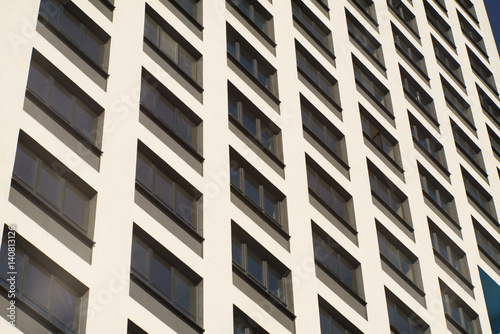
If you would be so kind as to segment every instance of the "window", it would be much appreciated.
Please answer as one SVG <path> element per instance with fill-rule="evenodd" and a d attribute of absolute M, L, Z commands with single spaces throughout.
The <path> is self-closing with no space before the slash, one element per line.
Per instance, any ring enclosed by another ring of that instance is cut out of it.
<path fill-rule="evenodd" d="M 460 64 L 455 60 L 453 56 L 449 54 L 443 46 L 431 35 L 435 54 L 436 58 L 441 65 L 445 68 L 450 75 L 454 78 L 463 86 L 465 85 L 461 68 Z"/>
<path fill-rule="evenodd" d="M 239 9 L 240 12 L 247 18 L 262 32 L 266 35 L 272 38 L 272 27 L 271 23 L 272 17 L 270 13 L 261 5 L 257 1 L 253 0 L 228 0 L 230 4 Z"/>
<path fill-rule="evenodd" d="M 187 187 L 180 184 L 186 182 L 181 180 L 179 176 L 175 175 L 173 171 L 169 173 L 166 169 L 160 166 L 161 162 L 155 162 L 152 160 L 158 160 L 152 158 L 139 151 L 137 155 L 136 176 L 136 184 L 139 185 L 140 189 L 145 191 L 160 204 L 161 207 L 166 208 L 171 212 L 185 224 L 195 230 L 197 229 L 197 215 L 198 205 L 197 201 L 201 195 L 187 190 L 188 189 L 193 189 L 192 185 Z"/>
<path fill-rule="evenodd" d="M 346 10 L 346 15 L 348 31 L 350 37 L 371 57 L 376 60 L 379 64 L 383 66 L 384 62 L 381 44 L 377 41 L 355 17 L 350 13 Z"/>
<path fill-rule="evenodd" d="M 479 250 L 486 254 L 491 261 L 500 268 L 500 245 L 497 240 L 488 233 L 478 222 L 473 219 L 474 225 L 477 244 Z"/>
<path fill-rule="evenodd" d="M 462 119 L 475 130 L 473 117 L 470 105 L 464 99 L 442 76 L 440 76 L 443 90 L 446 102 L 451 106 L 453 110 L 455 110 Z"/>
<path fill-rule="evenodd" d="M 440 7 L 446 12 L 447 11 L 446 9 L 445 0 L 434 0 L 438 5 Z"/>
<path fill-rule="evenodd" d="M 156 241 L 150 243 L 146 240 L 149 236 L 142 238 L 134 234 L 132 241 L 131 270 L 131 279 L 140 282 L 153 296 L 157 297 L 173 306 L 178 311 L 191 320 L 196 322 L 197 316 L 197 308 L 198 288 L 201 278 L 192 276 L 198 276 L 193 273 L 189 273 L 178 265 L 172 264 L 181 262 L 162 247 L 151 247 L 151 245 L 158 246 Z"/>
<path fill-rule="evenodd" d="M 418 168 L 419 172 L 422 191 L 426 198 L 427 198 L 440 209 L 445 212 L 452 221 L 456 223 L 457 213 L 454 198 L 425 168 L 418 164 Z"/>
<path fill-rule="evenodd" d="M 486 48 L 484 41 L 482 37 L 464 17 L 457 11 L 458 16 L 461 28 L 463 33 L 479 50 L 483 55 L 487 57 L 487 53 Z"/>
<path fill-rule="evenodd" d="M 351 196 L 348 194 L 332 179 L 325 177 L 327 174 L 312 162 L 308 162 L 307 169 L 307 177 L 309 190 L 322 200 L 324 204 L 331 209 L 347 223 L 351 222 L 350 213 L 350 207 L 352 204 Z"/>
<path fill-rule="evenodd" d="M 466 257 L 465 253 L 455 244 L 451 240 L 446 234 L 439 229 L 436 225 L 432 224 L 430 227 L 431 238 L 432 246 L 436 255 L 443 259 L 465 278 L 469 281 L 469 274 Z"/>
<path fill-rule="evenodd" d="M 2 290 L 6 288 L 5 295 L 11 289 L 10 278 L 12 274 L 8 269 L 8 263 L 12 263 L 12 254 L 9 250 L 15 249 L 15 265 L 16 275 L 15 290 L 16 298 L 25 303 L 27 307 L 16 301 L 15 305 L 30 315 L 37 315 L 47 319 L 50 325 L 44 325 L 53 332 L 73 334 L 82 333 L 83 324 L 86 312 L 85 306 L 87 288 L 68 273 L 23 239 L 16 232 L 16 244 L 13 248 L 7 241 L 7 233 L 13 233 L 6 228 L 0 252 L 0 283 Z"/>
<path fill-rule="evenodd" d="M 237 189 L 259 209 L 263 213 L 278 225 L 282 226 L 281 203 L 284 199 L 284 196 L 276 189 L 255 170 L 250 166 L 245 163 L 241 163 L 236 159 L 232 159 L 230 162 L 230 179 L 231 185 Z"/>
<path fill-rule="evenodd" d="M 474 21 L 478 22 L 477 17 L 475 10 L 474 5 L 471 0 L 456 0 L 459 4 Z"/>
<path fill-rule="evenodd" d="M 437 122 L 437 118 L 436 114 L 433 100 L 429 94 L 417 83 L 409 73 L 400 66 L 400 70 L 403 89 L 407 97 L 413 102 L 428 116 L 435 122 Z"/>
<path fill-rule="evenodd" d="M 408 208 L 408 198 L 380 171 L 372 164 L 369 161 L 369 177 L 372 194 L 380 201 L 384 204 L 397 216 L 408 224 L 410 223 L 410 216 Z"/>
<path fill-rule="evenodd" d="M 249 136 L 254 139 L 268 150 L 277 155 L 278 153 L 278 147 L 280 144 L 280 134 L 281 130 L 273 123 L 254 105 L 238 90 L 231 85 L 229 85 L 228 100 L 228 112 L 231 120 L 241 125 L 246 131 Z"/>
<path fill-rule="evenodd" d="M 200 118 L 193 120 L 194 117 L 188 116 L 188 112 L 192 115 L 194 114 L 184 105 L 169 91 L 155 79 L 148 75 L 148 79 L 142 77 L 140 99 L 141 107 L 146 110 L 147 114 L 160 123 L 164 127 L 181 139 L 190 146 L 197 151 L 199 150 L 198 137 L 198 129 L 201 123 Z"/>
<path fill-rule="evenodd" d="M 106 69 L 107 63 L 109 43 L 110 37 L 76 7 L 72 4 L 63 5 L 57 0 L 42 0 L 40 6 L 40 14 L 47 22 L 61 33 L 71 43 L 88 57 L 92 62 L 96 64 L 102 69 Z M 72 10 L 68 10 L 69 6 Z"/>
<path fill-rule="evenodd" d="M 486 85 L 497 95 L 498 94 L 495 81 L 492 73 L 482 61 L 467 47 L 468 54 L 471 66 L 473 70 Z"/>
<path fill-rule="evenodd" d="M 476 334 L 480 333 L 478 318 L 477 314 L 462 300 L 450 289 L 440 281 L 441 291 L 443 301 L 443 305 L 446 318 L 451 321 L 454 325 L 459 327 L 463 331 L 470 334 Z"/>
<path fill-rule="evenodd" d="M 408 333 L 415 334 L 427 334 L 428 332 L 429 326 L 422 320 L 412 311 L 405 305 L 395 297 L 387 295 L 387 305 L 390 325 L 391 329 L 391 333 L 400 333 L 404 334 Z"/>
<path fill-rule="evenodd" d="M 338 85 L 336 79 L 322 66 L 303 48 L 300 44 L 296 43 L 296 59 L 299 72 L 306 76 L 316 87 L 321 92 L 334 102 L 336 106 L 340 104 L 340 100 L 338 90 Z"/>
<path fill-rule="evenodd" d="M 451 124 L 455 141 L 456 146 L 459 151 L 464 154 L 469 161 L 474 165 L 472 166 L 478 167 L 484 173 L 484 163 L 481 151 L 479 147 L 471 140 L 459 126 L 452 122 Z"/>
<path fill-rule="evenodd" d="M 446 163 L 444 151 L 443 147 L 437 140 L 410 112 L 409 114 L 410 123 L 413 140 L 419 147 L 423 148 L 425 153 L 433 159 L 442 167 L 446 170 Z"/>
<path fill-rule="evenodd" d="M 201 12 L 199 7 L 201 6 L 200 0 L 172 0 L 181 7 L 185 13 L 187 13 L 190 17 L 199 22 L 201 21 Z"/>
<path fill-rule="evenodd" d="M 473 177 L 462 167 L 461 167 L 464 185 L 468 198 L 472 200 L 486 215 L 489 218 L 498 226 L 496 211 L 494 204 L 493 198 Z"/>
<path fill-rule="evenodd" d="M 286 281 L 290 273 L 290 271 L 270 255 L 262 250 L 262 246 L 255 243 L 253 239 L 248 242 L 248 238 L 233 235 L 232 242 L 232 254 L 233 268 L 236 267 L 247 277 L 253 282 L 257 283 L 259 287 L 265 291 L 271 298 L 277 300 L 283 304 L 287 303 L 285 288 L 287 285 Z"/>
<path fill-rule="evenodd" d="M 394 24 L 391 24 L 392 28 L 393 35 L 396 48 L 415 69 L 423 75 L 428 81 L 426 67 L 424 57 L 418 50 L 404 35 Z"/>
<path fill-rule="evenodd" d="M 493 151 L 497 158 L 500 158 L 500 137 L 488 126 L 487 125 L 487 129 L 491 145 Z"/>
<path fill-rule="evenodd" d="M 353 63 L 354 73 L 356 84 L 366 92 L 378 105 L 382 106 L 384 110 L 388 112 L 392 115 L 390 108 L 391 103 L 389 91 L 358 59 L 352 56 Z"/>
<path fill-rule="evenodd" d="M 375 119 L 369 112 L 360 105 L 361 121 L 363 133 L 364 137 L 366 138 L 373 144 L 382 151 L 385 155 L 389 157 L 391 161 L 400 166 L 401 162 L 401 158 L 398 141 L 377 121 Z"/>
<path fill-rule="evenodd" d="M 417 24 L 415 15 L 408 9 L 401 0 L 387 0 L 388 7 L 395 13 L 397 17 L 399 17 L 411 32 L 419 39 Z"/>
<path fill-rule="evenodd" d="M 227 35 L 227 51 L 232 57 L 236 61 L 254 78 L 269 91 L 275 95 L 277 95 L 277 88 L 275 85 L 276 70 L 245 40 L 238 34 L 236 32 L 232 27 L 228 26 Z"/>
<path fill-rule="evenodd" d="M 252 319 L 240 310 L 233 305 L 233 334 L 270 334 L 263 329 Z"/>
<path fill-rule="evenodd" d="M 440 15 L 427 1 L 424 1 L 425 8 L 426 14 L 428 21 L 435 29 L 446 41 L 452 48 L 456 49 L 453 38 L 452 31 L 450 26 Z"/>
<path fill-rule="evenodd" d="M 82 100 L 83 92 L 76 92 L 74 88 L 77 86 L 73 83 L 69 84 L 61 82 L 60 77 L 56 77 L 36 61 L 32 60 L 29 73 L 27 85 L 27 90 L 36 96 L 36 98 L 45 104 L 61 123 L 69 125 L 78 134 L 95 145 L 98 141 L 99 114 L 102 113 L 102 109 L 97 111 L 95 106 L 91 106 Z M 66 81 L 70 79 L 64 78 Z"/>
<path fill-rule="evenodd" d="M 376 22 L 376 18 L 375 7 L 373 0 L 352 0 L 355 5 L 359 8 L 364 15 L 368 17 L 371 21 Z"/>
<path fill-rule="evenodd" d="M 384 234 L 379 227 L 377 233 L 380 254 L 384 260 L 389 262 L 405 277 L 415 284 L 417 284 L 417 266 L 418 266 L 416 257 L 406 249 L 398 242 L 392 241 L 396 239 L 388 232 L 384 230 Z"/>
<path fill-rule="evenodd" d="M 144 37 L 150 43 L 164 56 L 193 81 L 198 82 L 198 62 L 201 58 L 201 55 L 176 32 L 158 17 L 156 13 L 151 12 L 146 14 L 145 18 Z"/>
<path fill-rule="evenodd" d="M 327 302 L 320 296 L 318 296 L 319 312 L 319 318 L 320 322 L 321 334 L 362 334 L 362 332 L 358 329 L 351 323 L 339 312 L 335 309 Z"/>
<path fill-rule="evenodd" d="M 36 152 L 27 147 L 29 143 L 19 143 L 16 156 L 13 173 L 13 180 L 18 183 L 26 190 L 33 195 L 54 213 L 63 218 L 63 221 L 69 223 L 69 226 L 86 235 L 91 233 L 89 226 L 93 209 L 95 203 L 91 203 L 97 193 L 87 185 L 82 185 L 83 181 L 67 169 L 64 165 L 52 158 L 45 158 L 49 154 L 45 152 Z M 29 147 L 34 147 L 30 143 Z"/>
<path fill-rule="evenodd" d="M 500 109 L 492 99 L 476 84 L 477 91 L 479 96 L 480 102 L 483 110 L 499 124 L 500 124 Z"/>
<path fill-rule="evenodd" d="M 333 46 L 331 40 L 331 32 L 321 20 L 317 17 L 303 4 L 301 0 L 294 0 L 292 3 L 292 7 L 293 17 L 319 44 L 331 52 L 333 51 Z"/>
<path fill-rule="evenodd" d="M 362 293 L 360 286 L 361 269 L 360 264 L 349 255 L 330 237 L 323 233 L 320 234 L 313 230 L 313 243 L 315 260 L 320 263 L 322 267 L 326 269 L 328 273 L 332 274 L 346 286 L 358 295 Z"/>
<path fill-rule="evenodd" d="M 302 122 L 304 129 L 305 129 L 314 136 L 314 138 L 320 142 L 325 146 L 337 157 L 345 163 L 347 163 L 347 157 L 345 147 L 345 141 L 344 136 L 334 125 L 330 123 L 324 115 L 310 104 L 309 102 L 302 98 L 301 105 Z"/>

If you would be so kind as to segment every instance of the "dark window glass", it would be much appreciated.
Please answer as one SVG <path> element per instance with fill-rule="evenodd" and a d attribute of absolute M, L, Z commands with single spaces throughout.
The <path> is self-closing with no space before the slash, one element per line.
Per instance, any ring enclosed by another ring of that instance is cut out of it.
<path fill-rule="evenodd" d="M 227 0 L 234 4 L 248 19 L 254 23 L 256 27 L 267 35 L 271 35 L 271 25 L 270 21 L 272 17 L 257 1 L 249 0 Z"/>

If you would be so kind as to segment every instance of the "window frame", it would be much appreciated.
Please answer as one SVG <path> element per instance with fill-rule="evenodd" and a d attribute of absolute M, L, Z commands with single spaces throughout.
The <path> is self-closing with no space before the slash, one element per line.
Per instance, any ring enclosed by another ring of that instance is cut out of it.
<path fill-rule="evenodd" d="M 440 77 L 443 91 L 445 100 L 457 113 L 466 124 L 471 127 L 473 131 L 476 131 L 474 120 L 472 113 L 471 107 L 458 91 L 456 91 L 450 83 L 445 80 L 440 73 Z"/>
<path fill-rule="evenodd" d="M 383 54 L 382 45 L 378 41 L 346 8 L 345 10 L 347 27 L 349 36 L 358 44 L 365 53 L 367 53 L 384 72 L 386 71 L 384 59 Z"/>
<path fill-rule="evenodd" d="M 373 0 L 351 0 L 354 4 L 361 12 L 370 21 L 377 26 L 378 26 L 375 7 Z"/>
<path fill-rule="evenodd" d="M 336 328 L 334 329 L 340 330 L 342 334 L 362 334 L 362 332 L 355 326 L 343 315 L 331 305 L 323 298 L 318 294 L 318 304 L 319 318 L 320 328 L 321 334 L 338 334 L 338 331 L 332 331 L 332 324 L 335 323 Z M 327 316 L 330 324 L 330 330 L 327 332 L 322 332 L 323 328 L 321 325 L 321 319 L 322 313 Z"/>
<path fill-rule="evenodd" d="M 482 90 L 476 82 L 476 88 L 480 101 L 481 106 L 484 112 L 486 112 L 500 127 L 500 107 L 489 97 L 487 93 Z"/>
<path fill-rule="evenodd" d="M 456 326 L 458 326 L 461 331 L 472 334 L 480 334 L 479 323 L 478 325 L 479 320 L 478 315 L 457 295 L 440 280 L 439 280 L 443 304 L 444 312 L 446 319 Z M 472 328 L 467 329 L 465 315 L 469 316 Z M 454 305 L 453 309 L 454 308 L 458 311 L 458 315 L 460 319 L 456 319 L 453 315 L 452 309 L 452 305 Z M 470 313 L 474 313 L 471 315 Z"/>
<path fill-rule="evenodd" d="M 486 230 L 477 220 L 472 217 L 478 249 L 495 265 L 500 269 L 500 245 L 495 238 L 490 235 Z"/>
<path fill-rule="evenodd" d="M 415 37 L 420 41 L 420 36 L 418 30 L 418 26 L 416 21 L 416 17 L 406 5 L 400 0 L 387 0 L 387 5 L 391 10 L 404 24 L 413 35 Z"/>
<path fill-rule="evenodd" d="M 401 78 L 403 90 L 406 97 L 416 105 L 426 116 L 432 120 L 435 125 L 439 126 L 434 101 L 431 95 L 427 93 L 409 73 L 400 65 L 399 67 L 400 71 Z"/>
<path fill-rule="evenodd" d="M 391 95 L 389 89 L 386 88 L 374 74 L 363 65 L 361 61 L 352 54 L 352 59 L 354 76 L 356 84 L 374 101 L 376 105 L 382 109 L 391 119 L 394 119 L 394 115 L 392 109 Z M 379 96 L 380 98 L 376 97 Z"/>
<path fill-rule="evenodd" d="M 417 161 L 422 194 L 426 198 L 455 225 L 458 226 L 458 216 L 455 199 L 453 195 L 426 169 L 419 163 Z M 434 196 L 429 193 L 434 192 Z"/>
<path fill-rule="evenodd" d="M 429 334 L 429 326 L 417 315 L 402 302 L 389 291 L 388 291 L 386 287 L 386 299 L 388 311 L 388 315 L 390 328 L 391 332 L 396 330 L 396 333 L 404 333 L 399 327 L 398 329 L 398 324 L 391 321 L 391 313 L 389 307 L 391 307 L 394 311 L 394 316 L 396 316 L 396 319 L 401 319 L 405 316 L 409 325 L 410 329 L 414 329 L 420 334 Z M 424 327 L 421 331 L 418 327 Z"/>
<path fill-rule="evenodd" d="M 470 65 L 473 71 L 490 90 L 497 96 L 499 95 L 497 89 L 495 79 L 493 74 L 481 60 L 475 54 L 469 47 L 466 47 L 469 58 Z"/>
<path fill-rule="evenodd" d="M 445 69 L 461 86 L 465 88 L 465 83 L 461 66 L 449 52 L 439 43 L 435 37 L 431 35 L 433 45 L 434 51 L 435 56 L 438 61 Z"/>
<path fill-rule="evenodd" d="M 193 21 L 197 23 L 195 24 L 199 30 L 203 29 L 202 24 L 202 10 L 200 9 L 202 0 L 187 0 L 188 1 L 193 3 L 193 10 L 194 14 L 191 14 L 185 7 L 185 0 L 168 0 L 172 3 L 180 10 L 190 21 Z"/>
<path fill-rule="evenodd" d="M 483 38 L 461 13 L 457 9 L 457 14 L 462 32 L 466 37 L 480 52 L 484 56 L 488 59 L 488 55 L 485 43 Z M 457 2 L 461 3 L 459 0 Z"/>
<path fill-rule="evenodd" d="M 498 159 L 500 159 L 500 136 L 496 134 L 494 130 L 492 129 L 487 125 L 486 125 L 488 136 L 490 140 L 491 147 L 494 154 L 497 158 Z"/>
<path fill-rule="evenodd" d="M 391 22 L 391 24 L 395 46 L 396 48 L 412 66 L 415 69 L 422 75 L 425 80 L 430 81 L 430 78 L 428 77 L 425 59 L 423 55 L 413 44 L 410 40 L 406 38 L 402 32 Z"/>
<path fill-rule="evenodd" d="M 252 0 L 226 0 L 240 15 L 254 27 L 259 34 L 263 34 L 268 41 L 273 42 L 270 44 L 274 47 L 276 45 L 274 42 L 274 36 L 273 17 L 258 1 Z M 265 20 L 262 29 L 255 21 L 256 19 L 255 14 L 256 12 L 262 16 Z M 242 9 L 238 6 L 242 2 L 246 2 L 248 6 L 249 10 L 249 15 Z"/>
<path fill-rule="evenodd" d="M 473 176 L 466 171 L 463 166 L 460 166 L 465 190 L 467 196 L 489 219 L 493 221 L 496 226 L 500 226 L 498 219 L 496 211 L 496 207 L 494 203 L 494 199 L 473 177 Z"/>
<path fill-rule="evenodd" d="M 426 1 L 424 1 L 425 12 L 428 21 L 434 28 L 437 33 L 456 51 L 456 46 L 455 44 L 451 27 L 441 15 Z"/>
<path fill-rule="evenodd" d="M 469 137 L 455 122 L 451 121 L 451 126 L 456 149 L 463 153 L 464 155 L 471 164 L 482 173 L 486 174 L 484 159 L 480 147 L 473 142 Z"/>
<path fill-rule="evenodd" d="M 294 21 L 298 23 L 304 30 L 323 49 L 334 59 L 333 50 L 332 32 L 306 5 L 305 7 L 301 0 L 292 0 L 292 14 Z M 323 36 L 321 38 L 317 35 L 318 33 Z M 306 21 L 310 21 L 310 28 L 308 27 L 309 23 Z"/>
<path fill-rule="evenodd" d="M 469 0 L 456 0 L 456 1 L 464 10 L 469 16 L 471 18 L 478 24 L 480 24 L 479 23 L 473 2 Z"/>

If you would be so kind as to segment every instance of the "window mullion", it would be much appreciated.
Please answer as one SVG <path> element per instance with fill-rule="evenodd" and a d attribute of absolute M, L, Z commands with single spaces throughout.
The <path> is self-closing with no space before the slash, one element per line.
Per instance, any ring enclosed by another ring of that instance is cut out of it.
<path fill-rule="evenodd" d="M 245 243 L 241 243 L 242 255 L 242 266 L 245 272 L 247 272 L 247 263 L 248 263 L 247 259 L 248 255 L 248 251 L 247 244 Z"/>
<path fill-rule="evenodd" d="M 80 24 L 79 33 L 77 45 L 80 49 L 81 47 L 81 45 L 83 37 L 85 26 L 81 21 Z"/>
<path fill-rule="evenodd" d="M 50 320 L 52 317 L 52 313 L 54 301 L 54 294 L 56 277 L 52 274 L 50 276 L 49 282 L 50 280 L 49 287 L 49 292 L 48 311 L 48 316 Z"/>

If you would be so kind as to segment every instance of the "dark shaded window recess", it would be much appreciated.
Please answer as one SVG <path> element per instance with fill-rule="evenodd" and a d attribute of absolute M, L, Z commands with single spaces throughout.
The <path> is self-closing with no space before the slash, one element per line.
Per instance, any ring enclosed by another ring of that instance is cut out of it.
<path fill-rule="evenodd" d="M 478 249 L 496 266 L 500 269 L 500 244 L 497 239 L 487 232 L 485 228 L 481 226 L 479 222 L 473 218 L 472 219 L 473 221 Z"/>
<path fill-rule="evenodd" d="M 396 48 L 403 56 L 412 66 L 425 80 L 430 81 L 430 79 L 427 74 L 427 71 L 425 62 L 424 57 L 422 54 L 404 35 L 394 24 L 391 24 L 395 45 Z"/>
<path fill-rule="evenodd" d="M 274 42 L 273 18 L 271 14 L 256 0 L 227 0 L 230 5 L 232 6 L 261 34 L 265 37 L 265 38 L 273 47 L 277 45 Z"/>
<path fill-rule="evenodd" d="M 347 24 L 348 32 L 350 37 L 360 46 L 363 51 L 368 54 L 383 71 L 386 71 L 381 44 L 375 38 L 347 9 L 345 9 Z"/>
<path fill-rule="evenodd" d="M 351 322 L 324 299 L 318 295 L 319 313 L 320 326 L 321 330 L 321 334 L 362 334 L 362 332 L 351 323 Z"/>
<path fill-rule="evenodd" d="M 333 48 L 332 35 L 330 30 L 308 7 L 300 0 L 293 0 L 292 5 L 292 11 L 294 20 L 326 51 L 332 58 L 336 58 L 333 54 Z"/>
<path fill-rule="evenodd" d="M 270 334 L 256 323 L 256 322 L 235 306 L 233 304 L 233 334 Z"/>
<path fill-rule="evenodd" d="M 329 102 L 333 104 L 341 112 L 339 89 L 337 80 L 330 74 L 330 71 L 326 70 L 301 44 L 296 41 L 296 59 L 298 72 L 311 82 L 320 93 L 327 98 Z"/>
<path fill-rule="evenodd" d="M 203 29 L 202 24 L 201 26 L 202 20 L 202 0 L 168 0 L 172 3 L 189 19 L 193 22 L 198 29 Z"/>
<path fill-rule="evenodd" d="M 500 137 L 496 134 L 494 130 L 493 130 L 488 126 L 486 126 L 492 149 L 493 152 L 498 159 L 500 159 Z"/>
<path fill-rule="evenodd" d="M 181 319 L 200 331 L 201 329 L 201 287 L 202 278 L 186 265 L 178 258 L 157 241 L 136 225 L 134 225 L 134 234 L 132 240 L 132 245 L 130 279 L 137 284 L 149 294 L 163 305 L 171 310 Z"/>
<path fill-rule="evenodd" d="M 461 170 L 466 193 L 469 199 L 476 204 L 479 208 L 497 227 L 499 224 L 493 198 L 479 183 L 478 181 L 461 166 Z"/>
<path fill-rule="evenodd" d="M 404 4 L 402 0 L 387 0 L 387 5 L 392 11 L 404 24 L 415 37 L 420 41 L 420 36 L 419 36 L 416 18 L 409 8 Z"/>
<path fill-rule="evenodd" d="M 494 94 L 498 96 L 498 93 L 494 77 L 492 73 L 484 63 L 467 47 L 467 50 L 471 67 L 475 73 L 482 81 L 485 84 L 489 87 Z"/>
<path fill-rule="evenodd" d="M 476 83 L 476 87 L 480 101 L 482 109 L 488 115 L 495 121 L 498 126 L 500 126 L 500 108 Z"/>
<path fill-rule="evenodd" d="M 465 17 L 464 17 L 457 11 L 458 18 L 460 23 L 461 29 L 463 33 L 477 48 L 482 54 L 484 57 L 488 58 L 486 47 L 484 41 L 482 37 L 468 21 Z"/>
<path fill-rule="evenodd" d="M 471 18 L 478 24 L 479 24 L 474 6 L 474 5 L 471 0 L 456 0 L 456 1 L 465 11 L 469 16 Z"/>
<path fill-rule="evenodd" d="M 399 67 L 400 71 L 403 89 L 404 92 L 407 97 L 435 124 L 433 125 L 439 126 L 433 99 L 401 65 Z"/>
<path fill-rule="evenodd" d="M 354 4 L 361 12 L 365 17 L 369 19 L 370 22 L 377 26 L 378 26 L 376 15 L 375 6 L 373 0 L 351 0 Z"/>
<path fill-rule="evenodd" d="M 455 47 L 452 31 L 450 26 L 432 6 L 426 1 L 424 1 L 425 10 L 428 22 L 432 25 L 442 38 L 456 51 L 456 45 Z"/>
<path fill-rule="evenodd" d="M 448 327 L 450 322 L 453 326 L 458 328 L 461 332 L 472 334 L 477 334 L 481 333 L 478 315 L 457 295 L 439 279 L 445 316 L 448 321 Z"/>
<path fill-rule="evenodd" d="M 84 333 L 87 312 L 86 307 L 88 300 L 88 288 L 28 242 L 12 227 L 5 225 L 0 254 L 0 293 L 6 297 L 14 290 L 16 308 L 19 308 L 52 333 L 64 333 L 73 334 Z M 13 287 L 11 278 L 15 270 L 16 279 Z M 11 243 L 15 238 L 15 248 Z"/>
<path fill-rule="evenodd" d="M 437 60 L 454 79 L 465 88 L 465 84 L 461 67 L 459 63 L 455 59 L 437 40 L 434 36 L 431 35 L 432 40 L 435 54 Z"/>
<path fill-rule="evenodd" d="M 430 330 L 429 326 L 415 313 L 390 291 L 386 287 L 386 296 L 388 313 L 391 333 L 400 334 L 408 333 L 417 334 L 429 334 Z"/>
<path fill-rule="evenodd" d="M 444 96 L 447 103 L 461 118 L 473 131 L 476 131 L 476 128 L 474 124 L 474 120 L 472 114 L 471 108 L 467 101 L 462 97 L 460 93 L 455 90 L 452 85 L 445 80 L 443 76 L 440 75 Z"/>
<path fill-rule="evenodd" d="M 457 149 L 462 153 L 463 153 L 470 163 L 482 173 L 486 175 L 485 167 L 483 158 L 481 150 L 478 145 L 475 144 L 457 124 L 450 120 L 452 128 L 454 138 Z"/>

